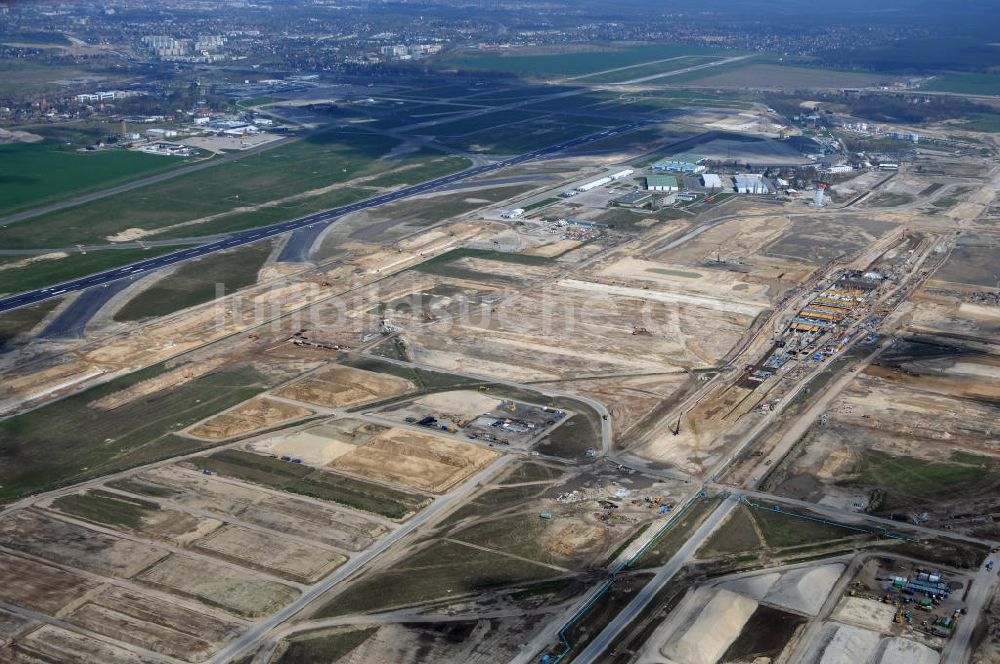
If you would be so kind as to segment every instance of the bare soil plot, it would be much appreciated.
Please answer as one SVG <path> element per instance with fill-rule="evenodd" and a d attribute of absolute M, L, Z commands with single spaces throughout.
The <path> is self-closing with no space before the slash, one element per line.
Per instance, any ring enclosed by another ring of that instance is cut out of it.
<path fill-rule="evenodd" d="M 997 265 L 1000 254 L 1000 235 L 987 233 L 966 233 L 959 237 L 957 244 L 942 267 L 934 275 L 935 279 L 962 284 L 967 284 L 995 289 L 997 281 Z"/>
<path fill-rule="evenodd" d="M 312 582 L 324 576 L 347 560 L 345 556 L 329 550 L 283 537 L 276 533 L 270 534 L 237 526 L 227 526 L 196 542 L 196 547 L 244 565 L 290 578 L 297 581 Z"/>
<path fill-rule="evenodd" d="M 47 514 L 32 510 L 25 510 L 8 514 L 0 523 L 0 545 L 59 563 L 104 575 L 129 578 L 167 555 L 166 550 L 102 533 L 57 519 Z"/>
<path fill-rule="evenodd" d="M 710 297 L 732 302 L 742 303 L 751 302 L 766 307 L 768 303 L 767 295 L 768 287 L 738 272 L 702 269 L 695 267 L 650 261 L 636 258 L 623 258 L 603 268 L 600 272 L 602 276 L 615 277 L 634 282 L 656 283 L 661 287 L 676 292 Z"/>
<path fill-rule="evenodd" d="M 100 587 L 98 582 L 88 580 L 81 576 L 39 562 L 0 552 L 0 576 L 4 581 L 0 586 L 0 601 L 20 606 L 51 615 L 55 615 L 68 604 Z"/>
<path fill-rule="evenodd" d="M 185 545 L 206 535 L 222 525 L 221 521 L 174 510 L 162 509 L 157 503 L 139 498 L 134 498 L 102 490 L 91 490 L 80 494 L 72 494 L 58 498 L 51 503 L 47 507 L 81 519 L 113 528 L 127 530 L 177 545 Z"/>
<path fill-rule="evenodd" d="M 468 477 L 501 455 L 480 446 L 404 429 L 390 429 L 372 441 L 337 459 L 331 466 L 337 470 L 367 478 L 438 493 L 446 490 Z"/>
<path fill-rule="evenodd" d="M 244 629 L 234 621 L 226 621 L 207 613 L 194 611 L 186 607 L 164 601 L 155 597 L 125 588 L 109 587 L 66 616 L 68 622 L 106 637 L 189 662 L 203 661 L 216 651 L 221 644 L 237 637 Z"/>
<path fill-rule="evenodd" d="M 110 410 L 161 391 L 174 388 L 197 378 L 221 366 L 225 362 L 224 358 L 219 357 L 203 362 L 192 362 L 149 379 L 140 382 L 127 388 L 114 392 L 94 401 L 89 405 L 94 408 Z"/>
<path fill-rule="evenodd" d="M 208 440 L 221 440 L 258 430 L 272 427 L 307 417 L 316 413 L 306 408 L 263 397 L 256 397 L 230 410 L 215 416 L 196 425 L 187 432 L 191 435 Z"/>
<path fill-rule="evenodd" d="M 774 257 L 795 259 L 816 263 L 824 263 L 841 256 L 854 254 L 887 234 L 897 226 L 892 223 L 876 219 L 848 217 L 840 217 L 833 215 L 819 215 L 814 218 L 806 217 L 796 217 L 791 231 L 784 234 L 765 249 L 766 254 Z"/>
<path fill-rule="evenodd" d="M 839 622 L 851 624 L 878 632 L 886 631 L 892 624 L 896 611 L 895 607 L 875 600 L 858 597 L 843 597 L 830 617 Z"/>
<path fill-rule="evenodd" d="M 51 625 L 45 625 L 0 651 L 0 660 L 10 664 L 47 664 L 51 662 L 72 662 L 76 664 L 159 664 L 160 660 L 151 658 L 131 649 L 115 645 Z"/>
<path fill-rule="evenodd" d="M 281 460 L 236 450 L 224 450 L 198 460 L 198 466 L 212 473 L 282 491 L 331 502 L 395 519 L 402 519 L 421 509 L 430 501 L 428 497 L 351 477 L 311 467 L 289 460 Z"/>
<path fill-rule="evenodd" d="M 156 586 L 198 599 L 212 606 L 218 606 L 237 615 L 253 618 L 268 615 L 295 599 L 298 593 L 294 588 L 264 578 L 248 570 L 221 563 L 214 563 L 198 558 L 173 554 L 145 571 L 136 578 Z"/>
<path fill-rule="evenodd" d="M 0 642 L 3 642 L 15 636 L 32 624 L 31 620 L 6 611 L 0 610 Z"/>
<path fill-rule="evenodd" d="M 474 315 L 407 329 L 401 335 L 412 360 L 457 372 L 473 370 L 478 374 L 519 381 L 548 380 L 571 377 L 649 373 L 652 367 L 661 372 L 714 364 L 729 351 L 761 307 L 702 296 L 677 293 L 662 289 L 621 287 L 589 281 L 567 280 L 539 287 L 527 294 L 505 296 L 502 302 Z M 650 334 L 634 334 L 641 327 Z"/>
<path fill-rule="evenodd" d="M 277 435 L 248 444 L 246 449 L 255 453 L 273 456 L 278 458 L 285 457 L 300 459 L 302 463 L 314 466 L 324 466 L 355 449 L 355 444 L 344 442 L 332 437 L 320 434 L 320 427 L 314 427 L 306 430 Z"/>
<path fill-rule="evenodd" d="M 320 542 L 355 551 L 365 548 L 389 529 L 356 513 L 317 503 L 260 491 L 258 487 L 233 483 L 215 477 L 192 473 L 176 467 L 166 467 L 144 473 L 138 477 L 156 487 L 166 488 L 174 492 L 170 501 L 185 508 L 217 515 L 226 520 L 232 519 L 279 532 L 308 536 Z"/>
<path fill-rule="evenodd" d="M 416 387 L 408 381 L 391 375 L 374 373 L 343 366 L 333 366 L 314 373 L 279 390 L 274 394 L 288 399 L 335 408 L 347 407 L 403 393 Z"/>

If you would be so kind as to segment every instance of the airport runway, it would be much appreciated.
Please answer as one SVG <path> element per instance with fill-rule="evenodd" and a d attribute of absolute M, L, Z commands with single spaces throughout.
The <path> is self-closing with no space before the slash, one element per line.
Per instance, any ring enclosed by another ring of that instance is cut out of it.
<path fill-rule="evenodd" d="M 116 268 L 50 287 L 26 292 L 0 300 L 0 312 L 11 310 L 65 294 L 108 284 L 123 279 L 130 279 L 168 266 L 279 235 L 317 224 L 326 224 L 348 214 L 445 188 L 458 182 L 500 170 L 634 130 L 644 123 L 634 122 L 620 127 L 572 140 L 490 164 L 476 167 L 462 172 L 442 177 L 348 205 L 334 208 L 270 226 L 251 229 L 231 234 L 213 242 Z"/>

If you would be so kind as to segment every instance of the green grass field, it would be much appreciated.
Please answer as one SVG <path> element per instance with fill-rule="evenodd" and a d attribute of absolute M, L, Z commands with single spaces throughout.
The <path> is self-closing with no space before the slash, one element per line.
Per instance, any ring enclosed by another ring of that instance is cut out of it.
<path fill-rule="evenodd" d="M 197 460 L 198 466 L 212 471 L 224 477 L 230 477 L 290 492 L 340 504 L 392 518 L 403 518 L 423 508 L 430 501 L 421 496 L 320 470 L 299 464 L 295 464 L 273 458 L 235 450 L 224 450 Z"/>
<path fill-rule="evenodd" d="M 248 365 L 211 373 L 171 390 L 160 392 L 107 411 L 92 408 L 87 404 L 101 397 L 157 375 L 163 371 L 163 365 L 156 365 L 26 413 L 0 421 L 0 502 L 9 502 L 30 493 L 45 490 L 126 469 L 140 464 L 197 450 L 201 447 L 197 441 L 171 436 L 172 433 L 254 396 L 267 387 L 266 379 Z"/>
<path fill-rule="evenodd" d="M 575 45 L 564 49 L 555 46 L 546 53 L 520 55 L 515 51 L 502 55 L 480 53 L 467 49 L 450 53 L 438 61 L 445 66 L 467 69 L 498 71 L 539 76 L 562 75 L 580 75 L 614 68 L 639 64 L 655 60 L 681 56 L 715 54 L 718 50 L 698 46 L 658 44 L 610 45 L 595 45 L 579 47 Z"/>
<path fill-rule="evenodd" d="M 61 299 L 55 298 L 37 304 L 17 309 L 0 314 L 0 350 L 20 334 L 28 332 L 44 319 L 48 314 L 60 304 Z"/>
<path fill-rule="evenodd" d="M 112 186 L 175 168 L 184 164 L 184 160 L 123 150 L 112 150 L 82 154 L 75 150 L 59 150 L 48 141 L 30 144 L 20 143 L 0 145 L 0 214 L 7 214 L 98 189 Z"/>
<path fill-rule="evenodd" d="M 1000 96 L 1000 74 L 953 73 L 938 76 L 922 88 L 926 90 L 962 94 Z"/>
<path fill-rule="evenodd" d="M 176 271 L 135 296 L 116 312 L 114 319 L 118 321 L 132 321 L 150 317 L 162 316 L 192 306 L 215 299 L 217 295 L 217 285 L 221 285 L 225 294 L 256 283 L 258 272 L 270 254 L 273 247 L 273 240 L 266 240 L 182 264 Z"/>
<path fill-rule="evenodd" d="M 351 129 L 329 131 L 205 170 L 32 219 L 30 224 L 13 224 L 0 231 L 0 244 L 9 248 L 33 248 L 104 242 L 106 237 L 130 228 L 153 230 L 211 215 L 230 212 L 239 207 L 256 205 L 367 175 L 376 175 L 397 168 L 414 166 L 427 158 L 378 160 L 399 144 L 395 139 Z M 216 222 L 181 228 L 176 231 L 185 236 L 208 234 L 229 230 L 233 223 L 228 217 Z M 291 209 L 285 219 L 297 214 Z M 277 214 L 280 209 L 266 212 Z"/>
<path fill-rule="evenodd" d="M 123 266 L 177 250 L 177 247 L 155 247 L 148 250 L 136 249 L 117 249 L 98 251 L 91 251 L 85 254 L 73 253 L 64 258 L 39 261 L 23 267 L 0 271 L 0 293 L 14 293 L 46 287 L 105 270 Z"/>
<path fill-rule="evenodd" d="M 698 551 L 696 556 L 704 558 L 758 550 L 761 546 L 761 542 L 754 527 L 754 522 L 749 513 L 749 509 L 740 505 L 719 528 L 715 531 Z"/>
<path fill-rule="evenodd" d="M 767 546 L 774 548 L 779 548 L 811 544 L 850 537 L 857 535 L 857 531 L 824 524 L 796 517 L 761 509 L 754 509 L 751 517 L 757 522 Z"/>
<path fill-rule="evenodd" d="M 82 76 L 88 73 L 84 69 L 72 66 L 56 66 L 44 64 L 35 61 L 7 59 L 0 61 L 0 97 L 15 97 L 67 90 L 57 81 Z"/>
<path fill-rule="evenodd" d="M 390 187 L 416 184 L 464 170 L 472 166 L 471 160 L 457 156 L 436 157 L 426 163 L 384 174 L 365 182 L 366 185 L 377 187 Z"/>
<path fill-rule="evenodd" d="M 959 453 L 953 454 L 951 462 L 931 461 L 910 457 L 897 456 L 874 450 L 863 450 L 856 478 L 846 481 L 847 484 L 878 488 L 887 492 L 881 507 L 882 511 L 964 495 L 973 496 L 995 491 L 1000 484 L 1000 469 L 992 458 Z"/>
<path fill-rule="evenodd" d="M 476 545 L 504 553 L 508 553 L 539 562 L 558 565 L 567 565 L 567 559 L 546 550 L 542 544 L 542 538 L 559 528 L 558 520 L 547 520 L 539 518 L 537 510 L 531 512 L 498 518 L 478 521 L 472 525 L 450 535 L 451 539 Z"/>
<path fill-rule="evenodd" d="M 318 610 L 314 617 L 321 618 L 415 604 L 481 592 L 488 589 L 548 579 L 560 574 L 551 568 L 533 564 L 514 558 L 450 542 L 439 541 L 393 565 L 391 570 L 371 574 L 359 580 Z"/>
<path fill-rule="evenodd" d="M 115 528 L 124 528 L 135 531 L 142 529 L 144 517 L 159 510 L 159 505 L 142 499 L 126 497 L 100 490 L 93 490 L 83 493 L 63 496 L 53 501 L 52 507 L 57 510 L 99 524 Z"/>

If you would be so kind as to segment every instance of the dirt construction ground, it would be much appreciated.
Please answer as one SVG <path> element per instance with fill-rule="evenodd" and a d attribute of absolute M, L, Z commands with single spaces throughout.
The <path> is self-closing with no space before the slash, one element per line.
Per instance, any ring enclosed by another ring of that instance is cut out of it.
<path fill-rule="evenodd" d="M 292 405 L 271 399 L 260 397 L 243 403 L 236 407 L 198 424 L 188 431 L 189 435 L 208 440 L 222 440 L 254 431 L 269 428 L 307 417 L 315 413 L 307 408 Z"/>
<path fill-rule="evenodd" d="M 384 374 L 379 374 L 341 366 L 334 366 L 318 371 L 277 391 L 276 395 L 295 401 L 315 404 L 332 408 L 343 408 L 403 393 L 416 387 L 411 383 L 403 379 Z"/>
<path fill-rule="evenodd" d="M 334 469 L 366 478 L 437 493 L 443 492 L 487 465 L 501 455 L 480 446 L 404 429 L 393 428 L 377 436 L 374 440 L 335 460 L 332 465 Z"/>

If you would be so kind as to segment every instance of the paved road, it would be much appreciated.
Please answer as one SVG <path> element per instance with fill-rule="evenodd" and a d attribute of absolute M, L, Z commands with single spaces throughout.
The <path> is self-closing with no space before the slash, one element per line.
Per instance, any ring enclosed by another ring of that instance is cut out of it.
<path fill-rule="evenodd" d="M 296 600 L 269 618 L 256 624 L 239 638 L 208 660 L 208 664 L 226 664 L 235 660 L 260 641 L 269 632 L 292 617 L 332 588 L 419 527 L 474 491 L 482 481 L 492 476 L 517 457 L 510 455 L 502 457 L 468 480 L 460 487 L 439 499 L 415 517 L 364 552 L 353 557 L 334 573 L 308 589 Z"/>
<path fill-rule="evenodd" d="M 951 638 L 947 643 L 942 653 L 941 664 L 963 664 L 968 661 L 971 650 L 973 633 L 982 611 L 992 598 L 997 581 L 997 572 L 995 567 L 993 571 L 986 570 L 985 562 L 971 582 L 972 586 L 965 605 L 968 614 L 960 618 Z M 989 558 L 996 561 L 998 556 L 994 555 Z"/>
<path fill-rule="evenodd" d="M 674 555 L 656 574 L 651 581 L 639 591 L 633 599 L 601 632 L 581 653 L 573 658 L 573 662 L 580 664 L 590 664 L 601 659 L 616 636 L 639 615 L 642 610 L 671 579 L 692 557 L 702 544 L 739 504 L 737 498 L 729 497 L 717 509 L 712 512 L 695 532 Z"/>
<path fill-rule="evenodd" d="M 47 325 L 38 337 L 46 339 L 61 338 L 83 338 L 86 326 L 94 315 L 117 294 L 129 286 L 131 282 L 123 280 L 110 285 L 106 288 L 96 287 L 88 289 L 82 293 L 52 321 Z"/>
<path fill-rule="evenodd" d="M 380 195 L 358 202 L 308 215 L 275 225 L 238 232 L 207 244 L 160 256 L 42 289 L 26 292 L 0 300 L 0 312 L 22 307 L 65 294 L 111 283 L 224 250 L 294 231 L 315 224 L 326 224 L 348 214 L 434 191 L 471 178 L 477 177 L 509 167 L 545 157 L 576 147 L 631 131 L 639 127 L 641 123 L 636 122 L 537 150 L 491 164 L 481 166 Z"/>

